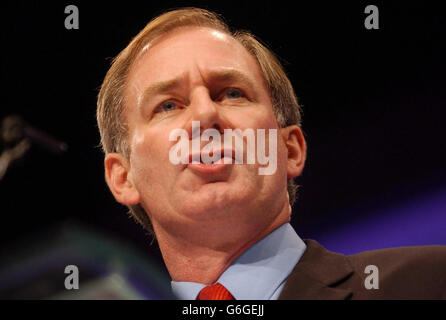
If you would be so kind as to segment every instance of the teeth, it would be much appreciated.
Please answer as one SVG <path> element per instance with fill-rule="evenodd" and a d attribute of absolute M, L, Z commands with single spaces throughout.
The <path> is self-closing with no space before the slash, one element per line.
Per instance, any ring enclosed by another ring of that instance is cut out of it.
<path fill-rule="evenodd" d="M 217 159 L 216 161 L 220 160 L 221 158 L 221 153 L 219 153 L 216 155 Z"/>
<path fill-rule="evenodd" d="M 222 159 L 222 155 L 220 151 L 212 151 L 209 155 L 209 157 L 216 158 L 216 159 L 208 163 L 205 163 L 203 160 L 203 156 L 200 157 L 200 162 L 203 164 L 213 164 L 221 160 Z"/>

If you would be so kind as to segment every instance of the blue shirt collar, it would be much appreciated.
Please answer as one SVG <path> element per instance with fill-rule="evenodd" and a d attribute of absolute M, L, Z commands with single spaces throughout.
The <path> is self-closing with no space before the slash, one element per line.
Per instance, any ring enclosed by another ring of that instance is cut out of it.
<path fill-rule="evenodd" d="M 287 278 L 305 251 L 306 246 L 302 239 L 298 236 L 292 227 L 289 223 L 285 223 L 249 248 L 243 253 L 225 270 L 217 281 L 226 287 L 237 300 L 267 300 L 277 298 Z M 172 281 L 171 284 L 173 293 L 180 299 L 190 300 L 194 300 L 200 291 L 207 285 L 193 282 L 180 282 Z"/>

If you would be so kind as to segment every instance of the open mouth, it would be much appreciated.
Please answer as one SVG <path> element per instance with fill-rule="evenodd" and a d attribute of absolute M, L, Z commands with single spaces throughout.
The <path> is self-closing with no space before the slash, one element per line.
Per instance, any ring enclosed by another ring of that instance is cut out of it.
<path fill-rule="evenodd" d="M 213 150 L 208 153 L 204 152 L 193 154 L 189 154 L 189 164 L 200 164 L 204 165 L 221 164 L 231 164 L 235 162 L 235 151 L 231 149 L 223 149 L 219 150 Z"/>
<path fill-rule="evenodd" d="M 224 149 L 216 151 L 215 150 L 208 153 L 202 152 L 194 154 L 189 155 L 189 164 L 186 166 L 190 169 L 202 173 L 215 173 L 219 172 L 223 170 L 235 162 L 235 151 L 230 149 Z"/>

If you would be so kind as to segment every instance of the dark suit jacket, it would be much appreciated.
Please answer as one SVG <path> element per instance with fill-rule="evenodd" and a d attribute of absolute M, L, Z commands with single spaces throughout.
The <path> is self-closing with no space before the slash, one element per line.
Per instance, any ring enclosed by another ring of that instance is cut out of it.
<path fill-rule="evenodd" d="M 290 275 L 282 292 L 279 299 L 446 299 L 446 246 L 427 246 L 394 248 L 369 251 L 347 256 L 328 251 L 314 240 L 304 240 L 308 247 Z M 367 265 L 375 265 L 378 269 L 378 289 L 366 289 L 365 280 L 369 275 L 364 272 Z"/>

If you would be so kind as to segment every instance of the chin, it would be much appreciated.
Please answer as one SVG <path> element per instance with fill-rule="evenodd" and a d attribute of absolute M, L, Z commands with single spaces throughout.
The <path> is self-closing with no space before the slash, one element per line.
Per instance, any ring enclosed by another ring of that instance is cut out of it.
<path fill-rule="evenodd" d="M 186 197 L 187 201 L 179 201 L 178 204 L 181 204 L 181 208 L 177 210 L 189 216 L 200 216 L 204 215 L 208 216 L 211 211 L 213 216 L 221 214 L 226 214 L 232 211 L 233 212 L 235 207 L 239 210 L 244 207 L 250 205 L 255 197 L 254 193 L 247 188 L 235 188 L 224 182 L 216 182 L 207 184 L 198 191 L 196 191 Z"/>

